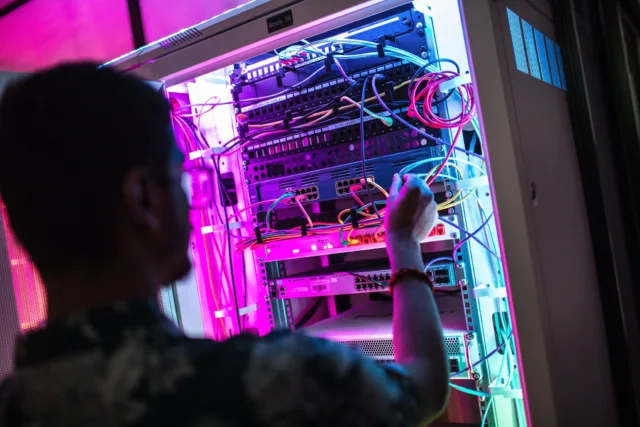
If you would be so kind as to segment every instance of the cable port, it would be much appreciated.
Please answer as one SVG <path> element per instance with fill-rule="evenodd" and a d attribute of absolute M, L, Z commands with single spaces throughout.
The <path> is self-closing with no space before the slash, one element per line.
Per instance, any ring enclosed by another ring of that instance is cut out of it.
<path fill-rule="evenodd" d="M 458 359 L 454 358 L 450 359 L 449 360 L 449 367 L 450 373 L 455 373 L 460 371 L 460 365 Z"/>
<path fill-rule="evenodd" d="M 305 187 L 294 190 L 291 190 L 298 198 L 302 203 L 320 199 L 319 198 L 319 191 L 317 186 L 308 186 L 310 187 Z M 295 200 L 292 198 L 286 199 L 286 203 L 291 204 L 295 204 Z"/>
<path fill-rule="evenodd" d="M 350 194 L 350 187 L 356 185 L 360 183 L 362 178 L 358 177 L 358 178 L 347 179 L 336 181 L 335 186 L 337 195 L 346 195 Z M 354 190 L 354 193 L 358 194 L 366 192 L 367 190 L 363 182 L 358 190 Z M 378 191 L 374 186 L 369 183 L 369 190 L 374 191 Z M 376 181 L 373 175 L 371 175 L 366 178 L 374 182 Z"/>

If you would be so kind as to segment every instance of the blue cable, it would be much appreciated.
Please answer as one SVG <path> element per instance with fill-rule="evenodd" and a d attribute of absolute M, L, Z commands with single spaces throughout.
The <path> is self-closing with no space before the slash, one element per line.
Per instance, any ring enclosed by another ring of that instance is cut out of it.
<path fill-rule="evenodd" d="M 369 207 L 373 205 L 381 204 L 381 203 L 386 205 L 386 200 L 382 200 L 378 201 L 375 201 L 373 204 L 371 203 L 365 205 L 356 210 L 356 213 L 358 213 Z M 343 222 L 339 230 L 339 234 L 341 238 L 344 228 L 347 223 L 351 222 L 351 215 L 349 215 Z"/>
<path fill-rule="evenodd" d="M 462 232 L 468 235 L 467 236 L 464 241 L 471 239 L 475 240 L 479 244 L 491 254 L 499 260 L 501 258 L 483 242 L 474 235 L 484 228 L 493 214 L 491 214 L 485 221 L 477 230 L 470 234 L 468 231 L 443 217 L 439 217 L 439 221 L 440 220 L 444 222 Z"/>
<path fill-rule="evenodd" d="M 469 394 L 480 397 L 490 398 L 491 394 L 484 392 L 474 390 L 459 386 L 451 382 L 450 381 L 449 386 L 453 388 L 463 392 Z"/>
<path fill-rule="evenodd" d="M 483 415 L 480 427 L 485 427 L 489 412 L 493 403 L 494 398 L 492 397 L 491 397 L 485 409 L 485 413 Z"/>
<path fill-rule="evenodd" d="M 270 231 L 270 218 L 272 210 L 283 200 L 289 197 L 293 197 L 294 193 L 290 192 L 286 192 L 288 193 L 285 193 L 277 199 L 271 204 L 268 210 L 265 218 L 266 226 L 266 231 Z"/>
<path fill-rule="evenodd" d="M 365 168 L 366 166 L 366 149 L 365 145 L 364 122 L 364 115 L 366 95 L 366 88 L 369 81 L 369 77 L 367 76 L 364 81 L 362 89 L 360 109 L 360 121 L 359 126 L 360 130 L 361 152 L 361 162 L 362 172 L 364 183 L 369 200 L 373 207 L 376 215 L 379 219 L 381 218 L 376 205 L 373 200 L 370 189 Z"/>
<path fill-rule="evenodd" d="M 426 264 L 425 268 L 425 272 L 434 264 L 440 262 L 446 262 L 455 263 L 455 262 L 454 258 L 448 257 L 439 257 L 431 260 Z"/>

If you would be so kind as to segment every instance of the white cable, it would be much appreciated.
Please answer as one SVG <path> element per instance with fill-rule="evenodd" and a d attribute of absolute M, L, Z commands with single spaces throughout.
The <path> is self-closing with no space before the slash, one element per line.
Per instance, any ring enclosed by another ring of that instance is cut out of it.
<path fill-rule="evenodd" d="M 480 166 L 475 164 L 474 163 L 467 160 L 456 158 L 458 157 L 451 157 L 450 156 L 449 161 L 453 161 L 466 164 L 478 170 L 483 175 L 487 175 L 486 171 Z M 430 161 L 436 161 L 443 160 L 446 158 L 442 157 L 438 157 L 436 158 L 431 158 Z"/>

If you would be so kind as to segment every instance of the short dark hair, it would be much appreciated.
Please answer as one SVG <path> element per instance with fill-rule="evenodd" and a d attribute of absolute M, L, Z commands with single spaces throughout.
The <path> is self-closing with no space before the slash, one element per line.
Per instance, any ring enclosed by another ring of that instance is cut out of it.
<path fill-rule="evenodd" d="M 158 170 L 169 165 L 173 141 L 170 135 L 170 108 L 162 94 L 137 78 L 89 63 L 63 65 L 31 75 L 10 86 L 0 100 L 0 191 L 13 231 L 40 270 L 64 267 L 76 261 L 95 260 L 112 254 L 114 215 L 124 175 L 133 168 L 142 167 Z"/>

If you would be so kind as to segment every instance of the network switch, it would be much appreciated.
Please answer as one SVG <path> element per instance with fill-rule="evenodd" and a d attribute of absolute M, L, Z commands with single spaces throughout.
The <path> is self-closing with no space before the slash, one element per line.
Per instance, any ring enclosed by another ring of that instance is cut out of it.
<path fill-rule="evenodd" d="M 361 162 L 352 159 L 359 158 L 360 149 L 345 147 L 337 151 L 323 150 L 308 156 L 298 156 L 296 161 L 291 160 L 288 164 L 277 162 L 266 163 L 263 171 L 254 172 L 250 175 L 254 182 L 259 172 L 260 177 L 258 182 L 249 184 L 249 191 L 253 195 L 252 201 L 275 199 L 290 189 L 297 189 L 313 186 L 318 187 L 318 198 L 314 201 L 323 201 L 350 196 L 349 189 L 343 183 L 351 181 L 355 183 L 364 177 Z M 376 138 L 368 145 L 376 150 L 375 155 L 366 164 L 365 169 L 367 176 L 373 176 L 374 180 L 383 188 L 389 188 L 394 174 L 404 167 L 415 162 L 415 158 L 437 158 L 438 154 L 435 148 L 430 147 L 422 148 L 420 140 L 412 135 L 410 131 L 404 130 L 399 138 L 399 142 L 387 141 L 384 137 Z M 395 152 L 395 147 L 407 147 L 411 147 L 406 151 Z M 424 164 L 422 171 L 430 170 L 429 164 Z M 331 167 L 327 165 L 342 162 L 343 164 Z M 269 176 L 279 176 L 279 179 L 268 179 Z M 378 192 L 377 188 L 372 188 L 372 192 Z M 337 189 L 342 189 L 343 193 L 337 193 Z M 262 180 L 263 173 L 268 178 Z"/>
<path fill-rule="evenodd" d="M 388 265 L 377 268 L 354 268 L 348 265 L 341 264 L 319 271 L 315 271 L 291 277 L 285 277 L 274 281 L 271 290 L 278 298 L 320 297 L 334 295 L 356 294 L 388 291 L 388 283 L 392 273 Z M 453 264 L 431 266 L 428 271 L 434 280 L 434 288 L 456 290 L 458 286 Z"/>

